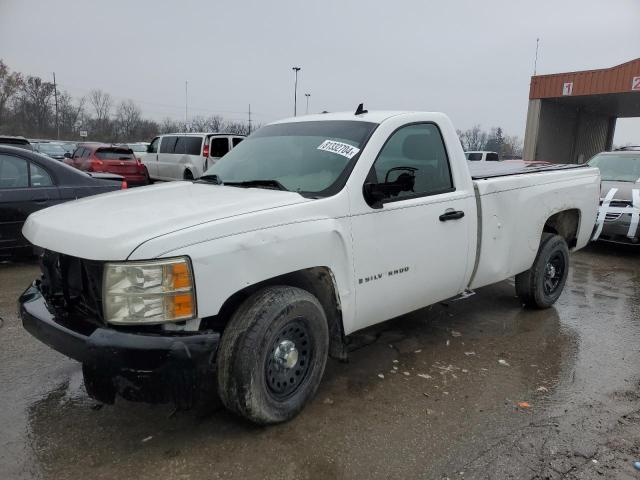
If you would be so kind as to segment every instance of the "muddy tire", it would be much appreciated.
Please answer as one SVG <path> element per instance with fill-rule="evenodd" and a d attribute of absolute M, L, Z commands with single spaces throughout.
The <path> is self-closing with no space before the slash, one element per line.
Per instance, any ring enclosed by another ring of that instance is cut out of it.
<path fill-rule="evenodd" d="M 315 394 L 324 372 L 327 358 L 329 338 L 326 316 L 318 300 L 305 290 L 284 286 L 273 286 L 256 292 L 243 302 L 234 314 L 224 332 L 217 355 L 218 371 L 218 393 L 224 405 L 232 411 L 253 422 L 260 424 L 272 424 L 286 421 L 294 417 Z"/>
<path fill-rule="evenodd" d="M 191 171 L 187 169 L 184 173 L 183 175 L 183 179 L 186 181 L 190 181 L 195 180 Z"/>
<path fill-rule="evenodd" d="M 547 308 L 554 304 L 561 294 L 567 279 L 569 268 L 569 252 L 567 244 L 563 237 L 554 234 L 544 233 L 533 266 L 528 270 L 519 274 L 515 278 L 516 293 L 526 307 L 541 309 Z"/>

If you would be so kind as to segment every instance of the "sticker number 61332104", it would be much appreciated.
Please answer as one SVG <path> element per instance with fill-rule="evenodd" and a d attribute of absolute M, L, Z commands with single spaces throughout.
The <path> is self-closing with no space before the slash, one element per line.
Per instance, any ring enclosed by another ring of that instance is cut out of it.
<path fill-rule="evenodd" d="M 330 140 L 324 140 L 317 148 L 317 149 L 337 154 L 345 157 L 350 159 L 356 155 L 360 150 L 360 149 L 346 143 Z"/>

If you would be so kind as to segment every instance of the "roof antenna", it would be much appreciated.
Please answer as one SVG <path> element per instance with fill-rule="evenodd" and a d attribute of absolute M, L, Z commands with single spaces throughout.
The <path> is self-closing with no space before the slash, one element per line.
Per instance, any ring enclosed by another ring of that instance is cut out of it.
<path fill-rule="evenodd" d="M 365 110 L 364 107 L 363 103 L 360 103 L 358 106 L 354 115 L 359 115 L 364 114 L 368 112 L 368 110 Z"/>

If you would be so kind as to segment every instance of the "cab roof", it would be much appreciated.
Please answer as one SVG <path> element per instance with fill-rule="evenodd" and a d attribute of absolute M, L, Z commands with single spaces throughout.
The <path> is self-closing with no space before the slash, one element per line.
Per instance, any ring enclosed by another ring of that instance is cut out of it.
<path fill-rule="evenodd" d="M 353 111 L 349 112 L 324 113 L 316 114 L 304 115 L 283 119 L 270 124 L 313 121 L 328 121 L 332 120 L 347 121 L 362 121 L 374 123 L 380 123 L 392 117 L 405 114 L 418 113 L 413 111 L 369 111 L 363 114 L 355 115 Z"/>

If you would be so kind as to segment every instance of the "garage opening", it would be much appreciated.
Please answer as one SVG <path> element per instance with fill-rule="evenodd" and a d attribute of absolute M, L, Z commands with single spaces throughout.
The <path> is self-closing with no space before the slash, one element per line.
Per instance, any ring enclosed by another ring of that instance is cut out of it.
<path fill-rule="evenodd" d="M 556 163 L 584 163 L 597 153 L 604 150 L 612 150 L 617 120 L 624 118 L 640 117 L 640 58 L 616 66 L 604 69 L 533 76 L 531 80 L 523 156 L 524 160 L 538 160 Z"/>

